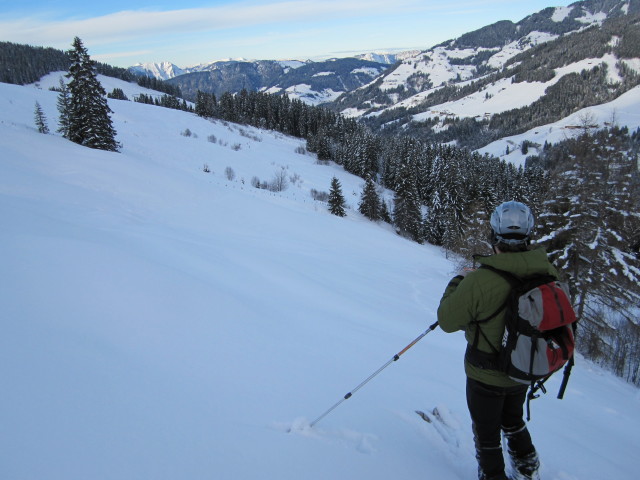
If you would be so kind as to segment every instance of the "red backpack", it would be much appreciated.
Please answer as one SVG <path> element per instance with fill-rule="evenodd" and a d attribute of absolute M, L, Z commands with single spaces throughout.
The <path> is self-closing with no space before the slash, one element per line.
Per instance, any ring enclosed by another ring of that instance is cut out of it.
<path fill-rule="evenodd" d="M 531 385 L 529 399 L 536 398 L 535 393 L 538 388 L 546 392 L 543 384 L 552 374 L 566 365 L 565 376 L 558 398 L 562 398 L 573 360 L 575 345 L 574 336 L 577 318 L 569 299 L 569 290 L 565 284 L 548 275 L 520 279 L 507 272 L 484 265 L 480 268 L 487 268 L 505 278 L 511 284 L 511 291 L 503 305 L 491 317 L 473 322 L 477 325 L 475 341 L 467 350 L 467 361 L 481 368 L 488 368 L 502 371 L 516 381 Z M 500 348 L 496 349 L 488 340 L 480 326 L 495 317 L 506 309 L 505 330 Z M 476 348 L 481 334 L 493 350 L 493 354 L 483 353 Z"/>

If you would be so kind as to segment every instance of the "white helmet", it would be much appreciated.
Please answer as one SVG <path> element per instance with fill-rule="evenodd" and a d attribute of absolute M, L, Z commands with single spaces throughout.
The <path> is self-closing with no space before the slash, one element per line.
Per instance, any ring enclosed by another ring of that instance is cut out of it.
<path fill-rule="evenodd" d="M 491 216 L 490 222 L 492 230 L 492 244 L 503 243 L 511 245 L 527 244 L 534 225 L 534 218 L 529 208 L 522 203 L 514 201 L 509 201 L 503 203 L 496 208 Z"/>

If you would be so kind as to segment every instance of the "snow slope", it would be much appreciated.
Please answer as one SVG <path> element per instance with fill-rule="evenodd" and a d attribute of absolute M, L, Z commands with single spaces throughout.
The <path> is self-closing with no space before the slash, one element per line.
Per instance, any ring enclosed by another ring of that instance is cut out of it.
<path fill-rule="evenodd" d="M 517 165 L 524 165 L 527 156 L 534 155 L 544 147 L 545 141 L 553 144 L 580 134 L 582 130 L 581 126 L 588 120 L 589 125 L 594 125 L 601 129 L 615 124 L 628 127 L 631 132 L 640 128 L 640 86 L 632 89 L 611 102 L 582 109 L 557 122 L 534 128 L 521 134 L 500 139 L 478 150 L 482 154 L 486 153 L 503 158 Z M 521 153 L 521 147 L 524 139 L 532 143 L 526 155 Z M 505 153 L 509 146 L 509 154 Z"/>
<path fill-rule="evenodd" d="M 456 266 L 438 249 L 403 240 L 386 227 L 364 220 L 355 210 L 363 182 L 336 166 L 317 166 L 313 157 L 294 152 L 303 142 L 274 133 L 201 119 L 191 114 L 130 102 L 110 100 L 122 153 L 94 151 L 36 131 L 32 115 L 37 100 L 55 131 L 56 95 L 45 87 L 58 81 L 53 75 L 37 88 L 0 84 L 0 322 L 0 363 L 2 424 L 0 478 L 8 480 L 243 479 L 345 479 L 432 478 L 442 480 L 474 478 L 476 468 L 464 394 L 463 335 L 434 331 L 312 429 L 309 424 L 434 322 L 439 297 Z M 545 480 L 637 479 L 636 455 L 640 445 L 640 393 L 579 357 L 564 401 L 553 398 L 561 378 L 552 378 L 547 397 L 534 401 L 530 427 L 542 459 L 542 475 Z M 346 218 L 332 216 L 310 196 L 311 189 L 327 191 L 333 175 L 339 176 L 350 209 Z M 253 176 L 267 181 L 283 167 L 291 181 L 286 191 L 274 193 L 250 187 Z M 438 406 L 449 426 L 427 424 L 412 412 Z M 118 85 L 130 97 L 141 88 L 102 77 L 108 92 Z M 229 166 L 237 176 L 229 181 L 223 172 Z"/>
<path fill-rule="evenodd" d="M 513 83 L 511 78 L 507 78 L 494 82 L 481 90 L 458 100 L 444 103 L 412 117 L 417 121 L 423 121 L 428 118 L 444 116 L 467 117 L 474 117 L 487 116 L 530 105 L 543 96 L 546 89 L 554 85 L 564 76 L 570 73 L 578 73 L 585 69 L 591 69 L 600 64 L 607 64 L 610 83 L 620 83 L 617 65 L 618 59 L 612 55 L 606 55 L 599 59 L 586 59 L 556 70 L 556 76 L 547 82 L 525 82 Z M 398 106 L 412 107 L 418 100 L 425 98 L 431 91 L 423 93 L 423 97 L 408 99 Z"/>

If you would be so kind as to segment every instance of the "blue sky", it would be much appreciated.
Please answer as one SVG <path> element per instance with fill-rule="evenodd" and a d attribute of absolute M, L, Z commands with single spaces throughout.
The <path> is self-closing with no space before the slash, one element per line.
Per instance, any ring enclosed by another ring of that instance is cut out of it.
<path fill-rule="evenodd" d="M 75 35 L 80 37 L 94 59 L 113 65 L 126 67 L 141 62 L 168 61 L 182 67 L 228 58 L 269 59 L 301 59 L 344 56 L 355 53 L 429 48 L 441 42 L 500 20 L 518 21 L 530 14 L 551 6 L 559 7 L 571 4 L 573 0 L 308 0 L 270 0 L 230 1 L 184 0 L 180 2 L 161 0 L 112 0 L 104 3 L 87 0 L 59 0 L 55 2 L 40 0 L 23 0 L 19 2 L 0 0 L 0 40 L 68 50 Z"/>

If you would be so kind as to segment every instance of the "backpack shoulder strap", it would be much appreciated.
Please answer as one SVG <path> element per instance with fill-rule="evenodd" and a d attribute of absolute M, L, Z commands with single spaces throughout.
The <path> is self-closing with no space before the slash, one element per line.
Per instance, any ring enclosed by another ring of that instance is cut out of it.
<path fill-rule="evenodd" d="M 522 284 L 522 280 L 513 274 L 509 272 L 499 269 L 489 265 L 483 264 L 478 268 L 489 270 L 499 275 L 508 281 L 512 287 Z"/>
<path fill-rule="evenodd" d="M 514 275 L 491 266 L 485 265 L 481 265 L 479 268 L 487 269 L 498 274 L 507 280 L 512 288 L 516 287 L 521 283 L 519 279 Z M 478 324 L 485 323 L 490 320 L 496 317 L 500 313 L 508 306 L 510 300 L 512 295 L 508 294 L 505 300 L 495 312 L 489 316 L 485 318 L 480 320 L 476 320 L 472 323 Z"/>
<path fill-rule="evenodd" d="M 476 330 L 472 346 L 474 350 L 478 351 L 477 347 L 479 342 L 479 337 L 481 334 L 485 341 L 490 347 L 495 355 L 499 355 L 499 350 L 490 342 L 481 327 L 481 324 L 485 323 L 491 320 L 501 313 L 509 304 L 511 300 L 511 292 L 506 297 L 504 302 L 499 307 L 499 308 L 486 318 L 472 321 L 472 324 L 476 325 Z M 513 275 L 509 273 L 487 265 L 481 265 L 479 268 L 490 270 L 498 274 L 507 280 L 512 288 L 513 288 L 520 283 L 519 279 Z"/>

